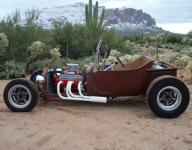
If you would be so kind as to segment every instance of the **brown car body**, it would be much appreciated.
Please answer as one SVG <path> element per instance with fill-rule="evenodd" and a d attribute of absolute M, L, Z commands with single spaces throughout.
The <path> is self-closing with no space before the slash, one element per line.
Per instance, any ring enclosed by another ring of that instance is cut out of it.
<path fill-rule="evenodd" d="M 132 96 L 145 95 L 148 87 L 151 82 L 156 78 L 160 76 L 167 75 L 176 76 L 177 72 L 177 67 L 174 66 L 165 62 L 158 62 L 161 66 L 164 69 L 158 69 L 154 68 L 154 61 L 151 57 L 143 56 L 134 61 L 130 63 L 125 64 L 124 63 L 125 69 L 119 65 L 121 64 L 116 65 L 112 71 L 100 71 L 98 67 L 96 72 L 93 71 L 94 65 L 88 67 L 86 72 L 87 84 L 87 95 L 90 96 L 116 97 L 117 96 Z"/>

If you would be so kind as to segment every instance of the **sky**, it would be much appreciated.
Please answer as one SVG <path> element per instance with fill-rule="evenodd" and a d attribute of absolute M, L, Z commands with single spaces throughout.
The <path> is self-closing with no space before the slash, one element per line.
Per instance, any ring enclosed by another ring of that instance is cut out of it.
<path fill-rule="evenodd" d="M 152 18 L 154 18 L 158 27 L 162 27 L 165 30 L 176 33 L 180 33 L 185 34 L 192 30 L 192 1 L 190 0 L 98 0 L 99 4 L 99 6 L 104 6 L 107 8 L 119 8 L 125 6 L 129 8 L 140 9 L 142 9 L 144 13 L 145 12 L 151 15 Z M 68 1 L 64 0 L 31 0 L 0 0 L 0 20 L 9 13 L 10 14 L 17 9 L 24 13 L 26 11 L 25 10 L 33 8 L 33 7 L 41 9 L 45 7 L 51 7 L 55 5 L 57 6 L 61 6 L 76 3 L 74 2 L 78 2 L 87 3 L 88 5 L 89 0 L 72 0 Z M 91 0 L 93 1 L 93 5 L 95 4 L 96 0 Z"/>

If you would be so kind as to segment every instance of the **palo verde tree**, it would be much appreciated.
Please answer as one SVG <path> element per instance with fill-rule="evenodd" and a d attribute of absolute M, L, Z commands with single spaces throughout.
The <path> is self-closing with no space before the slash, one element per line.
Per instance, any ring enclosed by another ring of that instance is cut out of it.
<path fill-rule="evenodd" d="M 52 28 L 53 38 L 56 42 L 56 43 L 60 45 L 58 46 L 62 48 L 61 49 L 66 49 L 66 54 L 62 52 L 62 50 L 61 51 L 62 56 L 63 55 L 66 55 L 66 62 L 68 58 L 68 56 L 69 50 L 68 52 L 69 47 L 73 42 L 75 32 L 74 34 L 74 25 L 70 22 L 65 22 L 61 20 L 57 21 L 55 19 L 52 23 Z"/>
<path fill-rule="evenodd" d="M 9 53 L 12 54 L 13 52 L 17 61 L 26 61 L 26 56 L 27 50 L 29 45 L 36 41 L 41 41 L 44 43 L 45 39 L 47 42 L 47 39 L 50 34 L 51 33 L 46 30 L 46 32 L 42 27 L 38 26 L 37 21 L 40 13 L 39 10 L 32 8 L 34 9 L 28 10 L 26 10 L 25 15 L 25 23 L 24 25 L 20 25 L 21 17 L 20 12 L 21 11 L 17 10 L 11 14 L 9 14 L 6 16 L 4 18 L 0 23 L 0 33 L 3 32 L 4 32 L 5 35 L 7 35 L 7 39 L 9 40 L 9 45 L 7 48 L 7 53 L 11 52 Z M 30 56 L 30 51 L 29 54 Z"/>

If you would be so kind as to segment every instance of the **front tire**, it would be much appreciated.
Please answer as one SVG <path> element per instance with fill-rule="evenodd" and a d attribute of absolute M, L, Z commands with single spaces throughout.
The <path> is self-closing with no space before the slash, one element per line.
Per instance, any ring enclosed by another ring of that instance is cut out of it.
<path fill-rule="evenodd" d="M 4 90 L 3 97 L 4 97 L 4 101 L 8 108 L 13 111 L 16 112 L 24 112 L 31 111 L 36 105 L 38 101 L 38 91 L 36 87 L 31 81 L 22 79 L 17 79 L 8 83 Z"/>
<path fill-rule="evenodd" d="M 146 98 L 147 96 L 148 104 L 153 113 L 160 117 L 165 118 L 173 118 L 177 117 L 183 113 L 186 109 L 188 106 L 190 100 L 190 96 L 189 91 L 186 85 L 180 80 L 174 77 L 170 76 L 164 76 L 156 79 L 151 83 L 147 91 Z"/>

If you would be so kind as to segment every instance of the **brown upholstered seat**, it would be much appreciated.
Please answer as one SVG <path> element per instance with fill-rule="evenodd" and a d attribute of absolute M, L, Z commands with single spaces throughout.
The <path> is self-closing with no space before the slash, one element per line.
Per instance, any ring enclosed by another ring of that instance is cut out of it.
<path fill-rule="evenodd" d="M 139 58 L 134 61 L 129 63 L 128 61 L 128 63 L 124 63 L 125 69 L 131 70 L 134 69 L 138 68 L 144 65 L 153 60 L 152 58 L 144 56 L 143 56 Z M 124 68 L 119 64 L 114 66 L 114 70 L 124 70 Z"/>

